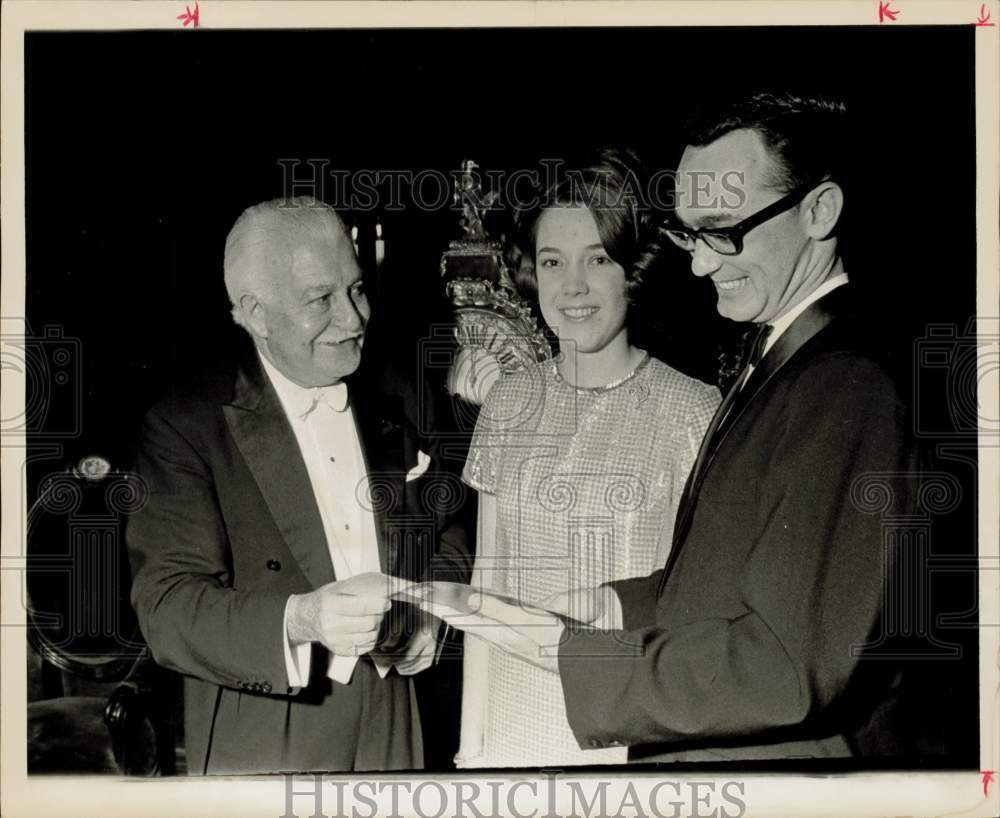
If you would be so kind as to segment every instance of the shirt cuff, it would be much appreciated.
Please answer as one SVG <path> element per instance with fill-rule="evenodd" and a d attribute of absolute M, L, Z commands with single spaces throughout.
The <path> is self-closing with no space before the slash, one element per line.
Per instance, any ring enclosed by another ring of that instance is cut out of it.
<path fill-rule="evenodd" d="M 347 684 L 350 682 L 358 657 L 354 656 L 340 655 L 330 652 L 327 673 L 328 678 L 341 684 Z"/>
<path fill-rule="evenodd" d="M 290 639 L 288 633 L 288 619 L 291 596 L 284 609 L 283 628 L 283 645 L 286 673 L 288 680 L 289 692 L 293 694 L 297 692 L 306 685 L 310 674 L 312 646 L 312 642 L 293 643 Z"/>

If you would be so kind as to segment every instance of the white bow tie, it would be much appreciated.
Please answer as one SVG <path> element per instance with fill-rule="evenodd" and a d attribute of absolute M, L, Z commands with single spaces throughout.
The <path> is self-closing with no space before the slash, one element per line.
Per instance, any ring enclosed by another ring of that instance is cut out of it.
<path fill-rule="evenodd" d="M 305 411 L 299 417 L 304 420 L 309 416 L 319 403 L 325 404 L 337 412 L 345 412 L 348 407 L 348 393 L 346 384 L 342 383 L 309 389 L 311 403 Z"/>

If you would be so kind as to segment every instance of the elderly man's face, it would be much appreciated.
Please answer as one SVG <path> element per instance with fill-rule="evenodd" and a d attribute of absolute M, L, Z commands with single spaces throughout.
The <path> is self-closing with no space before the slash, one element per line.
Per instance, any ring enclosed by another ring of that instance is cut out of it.
<path fill-rule="evenodd" d="M 807 259 L 808 237 L 800 220 L 800 204 L 751 230 L 745 235 L 742 252 L 733 256 L 720 255 L 699 239 L 692 254 L 691 268 L 696 276 L 710 276 L 715 286 L 720 314 L 735 321 L 769 322 L 780 316 L 815 289 L 815 281 L 809 277 Z M 676 215 L 683 224 L 693 229 L 733 225 L 782 197 L 782 192 L 765 187 L 773 163 L 760 136 L 753 130 L 734 131 L 703 147 L 689 146 L 684 152 L 678 169 Z"/>
<path fill-rule="evenodd" d="M 275 270 L 271 294 L 262 305 L 268 335 L 263 340 L 264 354 L 284 375 L 302 386 L 325 386 L 336 382 L 355 371 L 359 365 L 365 329 L 370 312 L 353 246 L 342 224 L 331 215 L 328 229 L 309 232 L 297 239 L 291 254 L 291 268 Z"/>

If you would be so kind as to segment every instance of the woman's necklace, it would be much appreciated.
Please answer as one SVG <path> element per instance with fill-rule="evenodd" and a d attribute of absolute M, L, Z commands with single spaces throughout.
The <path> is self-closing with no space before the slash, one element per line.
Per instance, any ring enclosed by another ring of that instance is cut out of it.
<path fill-rule="evenodd" d="M 576 386 L 566 381 L 559 370 L 558 359 L 554 359 L 551 364 L 555 375 L 557 379 L 568 387 L 583 392 L 604 392 L 613 390 L 623 385 L 635 377 L 648 363 L 650 359 L 649 353 L 644 351 L 640 360 L 631 370 L 621 377 L 606 384 L 594 387 L 586 387 Z"/>

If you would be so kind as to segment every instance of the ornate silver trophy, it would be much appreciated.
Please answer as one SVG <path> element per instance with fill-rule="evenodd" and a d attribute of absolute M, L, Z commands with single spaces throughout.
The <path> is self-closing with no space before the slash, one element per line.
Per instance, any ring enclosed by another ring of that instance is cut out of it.
<path fill-rule="evenodd" d="M 552 350 L 538 326 L 528 304 L 518 295 L 504 260 L 502 245 L 487 234 L 483 220 L 485 213 L 496 200 L 496 191 L 484 195 L 476 173 L 477 166 L 472 160 L 465 160 L 455 186 L 454 203 L 462 208 L 463 237 L 450 243 L 448 250 L 442 254 L 440 268 L 447 294 L 455 307 L 455 336 L 460 348 L 448 377 L 449 391 L 473 403 L 481 405 L 490 388 L 500 375 L 552 357 Z"/>

